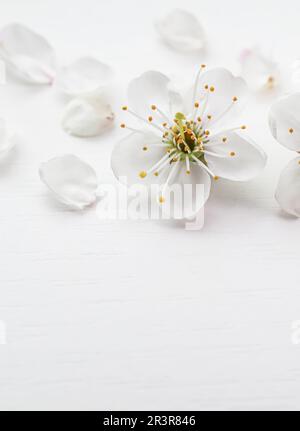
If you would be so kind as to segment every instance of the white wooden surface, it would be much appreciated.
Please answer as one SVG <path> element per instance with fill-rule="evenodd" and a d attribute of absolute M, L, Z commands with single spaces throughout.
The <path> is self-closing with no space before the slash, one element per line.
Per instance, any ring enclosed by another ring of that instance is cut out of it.
<path fill-rule="evenodd" d="M 82 213 L 68 211 L 53 201 L 39 180 L 37 172 L 40 163 L 55 155 L 73 152 L 91 163 L 99 174 L 100 179 L 111 180 L 109 156 L 114 143 L 123 133 L 118 129 L 100 138 L 84 140 L 69 137 L 60 129 L 59 120 L 64 101 L 51 89 L 26 86 L 10 81 L 0 89 L 0 112 L 21 135 L 22 141 L 15 150 L 0 166 L 0 319 L 7 325 L 7 345 L 0 345 L 0 409 L 298 409 L 300 405 L 300 347 L 291 343 L 291 323 L 300 319 L 299 222 L 281 214 L 272 196 L 280 170 L 294 156 L 274 142 L 269 132 L 266 117 L 270 100 L 250 103 L 248 114 L 251 134 L 269 154 L 268 166 L 261 177 L 247 184 L 219 182 L 206 209 L 206 225 L 202 232 L 186 232 L 180 223 L 157 222 L 99 221 L 94 208 Z M 149 68 L 180 75 L 192 72 L 199 63 L 229 67 L 238 73 L 237 57 L 240 50 L 259 42 L 273 43 L 282 55 L 300 56 L 299 2 L 288 0 L 282 3 L 266 0 L 213 2 L 208 0 L 186 0 L 185 8 L 195 11 L 205 26 L 209 42 L 207 55 L 186 57 L 169 50 L 158 41 L 152 26 L 153 18 L 182 2 L 178 0 L 125 1 L 83 0 L 11 0 L 1 4 L 0 26 L 15 21 L 23 22 L 45 35 L 56 49 L 62 64 L 84 54 L 92 54 L 114 66 L 116 71 L 114 107 L 121 105 L 128 80 Z"/>

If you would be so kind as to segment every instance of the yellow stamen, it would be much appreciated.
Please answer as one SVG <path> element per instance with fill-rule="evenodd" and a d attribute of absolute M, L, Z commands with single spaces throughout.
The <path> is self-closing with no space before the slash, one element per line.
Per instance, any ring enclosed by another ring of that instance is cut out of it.
<path fill-rule="evenodd" d="M 237 154 L 236 153 L 232 151 L 231 153 L 230 151 L 230 156 L 233 157 Z"/>
<path fill-rule="evenodd" d="M 292 128 L 290 128 L 289 131 L 290 134 L 293 134 L 294 133 L 294 129 Z"/>
<path fill-rule="evenodd" d="M 144 171 L 142 171 L 139 173 L 139 177 L 143 179 L 147 176 L 147 173 Z"/>
<path fill-rule="evenodd" d="M 128 107 L 127 106 L 123 106 L 122 109 L 123 111 L 127 111 L 128 109 Z"/>

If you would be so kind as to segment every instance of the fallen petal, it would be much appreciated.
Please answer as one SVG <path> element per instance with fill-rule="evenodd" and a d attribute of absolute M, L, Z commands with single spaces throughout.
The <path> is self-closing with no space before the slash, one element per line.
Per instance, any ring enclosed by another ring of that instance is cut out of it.
<path fill-rule="evenodd" d="M 281 174 L 275 195 L 276 199 L 283 210 L 288 213 L 297 217 L 300 217 L 300 156 L 290 162 Z"/>
<path fill-rule="evenodd" d="M 111 79 L 113 73 L 111 68 L 107 65 L 91 57 L 84 57 L 77 60 L 73 63 L 58 70 L 57 77 L 55 82 L 58 89 L 62 92 L 70 96 L 82 96 L 97 92 L 100 92 L 107 86 Z"/>
<path fill-rule="evenodd" d="M 184 52 L 196 51 L 202 49 L 205 43 L 205 38 L 204 31 L 196 16 L 189 12 L 179 9 L 174 9 L 167 15 L 156 23 L 156 28 L 161 37 L 164 41 L 166 43 L 174 49 Z"/>
<path fill-rule="evenodd" d="M 92 167 L 74 155 L 70 154 L 54 158 L 41 165 L 39 172 L 41 179 L 56 198 L 59 201 L 73 209 L 81 210 L 95 202 L 96 198 L 96 192 L 98 185 L 97 177 L 95 172 Z"/>
<path fill-rule="evenodd" d="M 68 103 L 63 113 L 62 120 L 62 128 L 68 133 L 80 137 L 86 137 L 97 136 L 113 125 L 114 117 L 111 106 L 105 102 L 106 101 L 99 97 L 83 97 L 79 98 L 75 98 Z"/>
<path fill-rule="evenodd" d="M 55 60 L 54 51 L 45 38 L 21 24 L 16 23 L 4 27 L 0 32 L 0 56 L 5 62 L 8 70 L 20 79 L 27 82 L 38 84 L 52 84 L 55 74 Z"/>
<path fill-rule="evenodd" d="M 16 144 L 16 142 L 15 135 L 10 134 L 7 129 L 5 121 L 2 119 L 0 119 L 0 157 L 1 157 L 8 153 Z"/>

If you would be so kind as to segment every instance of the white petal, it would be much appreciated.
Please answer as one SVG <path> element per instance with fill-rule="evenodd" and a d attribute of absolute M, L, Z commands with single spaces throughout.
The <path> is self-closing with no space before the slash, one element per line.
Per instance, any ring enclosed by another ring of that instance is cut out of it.
<path fill-rule="evenodd" d="M 208 71 L 201 74 L 196 89 L 196 100 L 200 103 L 199 112 L 204 122 L 205 127 L 208 128 L 212 125 L 216 124 L 220 125 L 220 122 L 228 121 L 239 113 L 244 106 L 247 99 L 248 92 L 246 83 L 242 78 L 234 76 L 231 72 L 226 69 L 221 68 L 217 68 Z M 193 110 L 193 104 L 192 95 L 194 91 L 190 90 L 185 101 L 187 111 L 190 112 Z M 207 120 L 208 115 L 211 116 L 211 120 Z"/>
<path fill-rule="evenodd" d="M 296 93 L 280 99 L 272 105 L 269 115 L 269 123 L 272 135 L 279 143 L 291 150 L 300 151 L 300 93 Z"/>
<path fill-rule="evenodd" d="M 171 208 L 173 216 L 177 218 L 188 218 L 192 217 L 199 212 L 206 202 L 210 194 L 211 184 L 210 176 L 202 168 L 192 164 L 189 176 L 186 172 L 186 167 L 184 163 L 182 163 L 180 168 L 171 185 L 170 190 L 174 190 L 174 195 L 176 188 L 173 187 L 177 184 L 182 192 L 182 200 L 181 200 L 175 196 L 171 201 L 172 206 Z M 179 217 L 181 213 L 182 217 Z"/>
<path fill-rule="evenodd" d="M 277 63 L 271 59 L 261 53 L 259 49 L 255 48 L 251 50 L 244 50 L 241 56 L 242 71 L 242 75 L 251 89 L 255 91 L 259 91 L 265 89 L 272 89 L 280 84 L 280 71 Z"/>
<path fill-rule="evenodd" d="M 57 77 L 55 83 L 58 89 L 69 96 L 81 96 L 97 92 L 101 92 L 108 84 L 112 78 L 112 69 L 107 65 L 91 57 L 84 57 L 79 59 L 67 66 L 63 67 L 58 70 Z"/>
<path fill-rule="evenodd" d="M 251 142 L 249 138 L 245 138 L 236 133 L 232 132 L 223 135 L 228 139 L 224 144 L 222 140 L 223 134 L 218 138 L 221 142 L 220 145 L 213 146 L 210 151 L 216 153 L 216 156 L 209 155 L 205 154 L 205 158 L 209 168 L 216 176 L 225 178 L 234 181 L 247 181 L 255 177 L 262 171 L 265 166 L 267 158 L 263 150 L 255 144 Z M 206 149 L 209 150 L 209 144 Z"/>
<path fill-rule="evenodd" d="M 154 145 L 162 143 L 160 137 L 152 133 L 146 132 L 137 132 L 131 134 L 116 144 L 113 150 L 111 160 L 111 166 L 114 174 L 118 180 L 127 185 L 138 184 L 155 184 L 160 183 L 165 179 L 164 175 L 155 176 L 153 173 L 148 175 L 144 178 L 140 178 L 139 174 L 143 171 L 147 171 L 159 161 L 162 157 L 166 155 L 166 151 L 164 148 Z"/>
<path fill-rule="evenodd" d="M 66 132 L 75 136 L 84 137 L 97 136 L 113 125 L 114 117 L 111 106 L 101 97 L 86 96 L 86 97 L 72 99 L 65 108 L 62 118 L 62 126 Z"/>
<path fill-rule="evenodd" d="M 189 12 L 179 9 L 175 9 L 168 14 L 168 15 L 161 19 L 156 24 L 156 29 L 164 41 L 166 43 L 174 49 L 184 52 L 190 52 L 202 49 L 205 43 L 205 38 L 204 31 L 196 16 Z"/>
<path fill-rule="evenodd" d="M 19 78 L 27 82 L 38 84 L 52 84 L 55 74 L 55 60 L 54 51 L 45 38 L 26 27 L 21 24 L 16 23 L 3 28 L 0 32 L 0 56 L 5 61 L 7 68 Z"/>
<path fill-rule="evenodd" d="M 16 136 L 10 133 L 7 129 L 6 124 L 4 120 L 0 118 L 0 157 L 1 157 L 8 153 L 16 144 Z"/>
<path fill-rule="evenodd" d="M 59 201 L 71 208 L 81 210 L 95 202 L 96 198 L 96 192 L 98 185 L 97 177 L 95 172 L 92 167 L 74 155 L 65 155 L 65 156 L 53 158 L 47 162 L 42 164 L 39 171 L 41 179 L 57 199 Z"/>
<path fill-rule="evenodd" d="M 151 110 L 151 106 L 155 105 L 169 117 L 170 117 L 176 112 L 182 110 L 182 98 L 173 88 L 172 84 L 169 78 L 160 72 L 154 71 L 147 71 L 137 78 L 131 81 L 128 88 L 128 92 L 129 108 L 142 117 L 146 118 L 150 115 L 155 117 L 155 113 Z M 163 123 L 166 119 L 161 118 L 159 123 Z"/>
<path fill-rule="evenodd" d="M 290 162 L 281 174 L 277 188 L 275 196 L 278 202 L 282 209 L 288 213 L 297 217 L 300 217 L 300 158 L 298 157 Z"/>

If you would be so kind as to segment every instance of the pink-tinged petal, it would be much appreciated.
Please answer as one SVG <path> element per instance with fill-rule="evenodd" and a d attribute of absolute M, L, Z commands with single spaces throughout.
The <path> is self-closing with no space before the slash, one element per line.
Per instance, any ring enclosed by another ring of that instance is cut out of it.
<path fill-rule="evenodd" d="M 0 30 L 0 57 L 4 60 L 8 70 L 20 79 L 26 82 L 37 84 L 52 84 L 55 76 L 55 56 L 52 48 L 45 38 L 25 26 L 21 24 L 16 23 L 7 26 Z"/>
<path fill-rule="evenodd" d="M 100 96 L 91 96 L 87 97 L 79 97 L 71 100 L 67 105 L 64 110 L 62 118 L 62 127 L 69 134 L 80 137 L 87 137 L 96 136 L 102 133 L 113 125 L 114 117 L 111 106 Z"/>
<path fill-rule="evenodd" d="M 81 210 L 92 204 L 96 201 L 96 193 L 98 186 L 97 176 L 93 168 L 75 155 L 70 154 L 54 158 L 41 165 L 39 173 L 41 179 L 51 192 L 54 197 L 60 202 L 73 209 L 77 210 Z"/>

